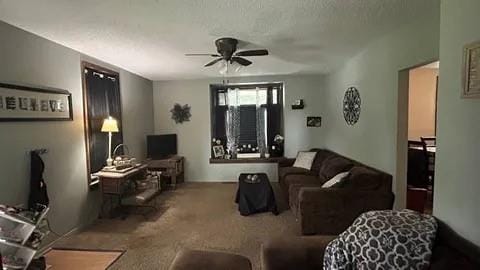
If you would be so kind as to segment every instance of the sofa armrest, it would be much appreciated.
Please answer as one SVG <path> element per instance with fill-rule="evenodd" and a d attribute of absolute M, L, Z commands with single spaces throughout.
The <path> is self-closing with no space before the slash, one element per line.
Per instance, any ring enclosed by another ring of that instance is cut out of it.
<path fill-rule="evenodd" d="M 300 194 L 299 197 L 300 201 L 311 202 L 315 202 L 329 204 L 334 203 L 339 206 L 355 206 L 359 201 L 366 202 L 372 204 L 385 204 L 387 208 L 391 208 L 393 202 L 391 196 L 394 195 L 390 192 L 370 191 L 357 191 L 349 189 L 341 188 L 333 188 L 311 187 L 306 187 L 300 190 Z"/>
<path fill-rule="evenodd" d="M 392 192 L 367 191 L 357 191 L 341 188 L 304 187 L 300 190 L 298 206 L 300 221 L 302 225 L 302 232 L 305 234 L 338 234 L 342 232 L 362 213 L 372 210 L 379 210 L 392 209 L 393 205 L 394 196 Z"/>
<path fill-rule="evenodd" d="M 263 270 L 287 270 L 291 269 L 314 270 L 323 269 L 323 257 L 324 251 L 329 242 L 333 240 L 336 236 L 308 236 L 310 237 L 281 238 L 273 239 L 262 244 L 261 258 Z"/>
<path fill-rule="evenodd" d="M 280 167 L 289 167 L 293 166 L 293 163 L 294 165 L 296 159 L 294 158 L 283 158 L 279 160 L 278 165 Z"/>

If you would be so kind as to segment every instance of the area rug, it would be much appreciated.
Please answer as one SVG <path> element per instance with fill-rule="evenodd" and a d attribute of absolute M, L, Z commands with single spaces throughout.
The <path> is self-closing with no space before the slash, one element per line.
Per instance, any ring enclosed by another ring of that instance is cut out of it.
<path fill-rule="evenodd" d="M 55 248 L 49 250 L 45 255 L 48 270 L 61 270 L 65 269 L 74 270 L 103 270 L 107 269 L 117 260 L 123 255 L 124 251 L 114 250 L 98 250 L 76 249 L 67 249 Z"/>

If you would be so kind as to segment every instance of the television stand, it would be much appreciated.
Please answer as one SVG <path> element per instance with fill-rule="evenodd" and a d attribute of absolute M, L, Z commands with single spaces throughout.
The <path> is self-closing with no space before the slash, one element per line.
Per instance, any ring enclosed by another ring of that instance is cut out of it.
<path fill-rule="evenodd" d="M 162 177 L 166 176 L 171 178 L 171 186 L 175 189 L 177 182 L 184 182 L 184 157 L 175 155 L 173 155 L 162 159 L 151 159 L 147 161 L 149 170 L 158 171 L 162 171 Z"/>

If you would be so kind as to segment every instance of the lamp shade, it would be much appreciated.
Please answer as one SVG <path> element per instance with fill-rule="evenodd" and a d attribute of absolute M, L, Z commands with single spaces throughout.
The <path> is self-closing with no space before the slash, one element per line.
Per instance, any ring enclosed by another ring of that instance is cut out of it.
<path fill-rule="evenodd" d="M 101 130 L 101 132 L 119 132 L 117 121 L 113 118 L 109 116 L 109 117 L 104 120 Z"/>

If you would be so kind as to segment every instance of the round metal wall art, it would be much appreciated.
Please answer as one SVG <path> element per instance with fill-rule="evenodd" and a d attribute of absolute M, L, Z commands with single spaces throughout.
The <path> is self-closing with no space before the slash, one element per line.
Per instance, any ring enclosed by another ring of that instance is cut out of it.
<path fill-rule="evenodd" d="M 359 120 L 361 109 L 361 100 L 359 92 L 355 87 L 349 87 L 345 93 L 345 95 L 343 101 L 343 112 L 345 120 L 346 121 L 348 125 L 354 125 Z"/>
<path fill-rule="evenodd" d="M 177 103 L 176 103 L 172 109 L 170 111 L 172 115 L 171 118 L 176 122 L 174 123 L 180 124 L 186 121 L 190 121 L 191 114 L 190 110 L 191 108 L 188 104 L 184 105 L 183 106 Z"/>

